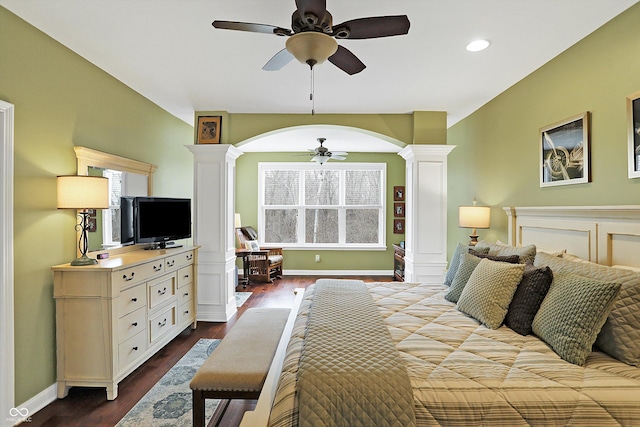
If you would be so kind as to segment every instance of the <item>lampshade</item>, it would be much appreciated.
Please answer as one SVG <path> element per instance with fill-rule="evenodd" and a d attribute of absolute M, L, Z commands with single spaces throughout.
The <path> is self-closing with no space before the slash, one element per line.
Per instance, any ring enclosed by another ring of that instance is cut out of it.
<path fill-rule="evenodd" d="M 336 40 L 332 37 L 326 34 L 317 32 L 302 32 L 289 37 L 286 42 L 286 49 L 299 61 L 304 64 L 308 64 L 311 66 L 325 62 L 327 58 L 333 55 L 336 51 L 338 47 Z"/>
<path fill-rule="evenodd" d="M 485 229 L 490 227 L 490 207 L 482 206 L 459 206 L 459 227 L 466 228 L 476 228 Z"/>
<path fill-rule="evenodd" d="M 60 209 L 105 209 L 109 208 L 109 183 L 107 178 L 94 176 L 90 176 L 71 175 L 69 176 L 57 176 L 57 207 Z"/>
<path fill-rule="evenodd" d="M 235 229 L 236 228 L 240 228 L 241 226 L 241 217 L 239 213 L 235 213 L 234 216 Z"/>

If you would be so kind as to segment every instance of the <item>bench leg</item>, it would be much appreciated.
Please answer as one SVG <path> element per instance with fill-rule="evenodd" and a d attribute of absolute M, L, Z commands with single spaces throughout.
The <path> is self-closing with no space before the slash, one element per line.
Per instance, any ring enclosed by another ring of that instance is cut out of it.
<path fill-rule="evenodd" d="M 229 399 L 221 399 L 213 414 L 212 418 L 212 422 L 214 427 L 218 427 L 229 405 L 231 400 Z"/>
<path fill-rule="evenodd" d="M 201 390 L 193 390 L 192 395 L 192 413 L 193 427 L 205 427 L 205 400 Z"/>

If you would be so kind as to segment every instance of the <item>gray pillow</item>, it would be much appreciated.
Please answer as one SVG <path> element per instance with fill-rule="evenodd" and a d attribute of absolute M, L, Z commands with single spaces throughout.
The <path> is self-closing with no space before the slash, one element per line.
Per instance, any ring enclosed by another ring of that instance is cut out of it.
<path fill-rule="evenodd" d="M 460 257 L 461 261 L 449 290 L 445 297 L 448 301 L 456 303 L 475 268 L 480 262 L 482 258 L 466 253 L 462 253 Z M 520 258 L 516 255 L 505 257 L 492 256 L 488 255 L 484 255 L 488 259 L 494 261 L 498 261 L 512 263 L 518 263 Z"/>
<path fill-rule="evenodd" d="M 571 363 L 582 366 L 586 361 L 598 334 L 611 310 L 620 290 L 621 284 L 600 281 L 566 272 L 554 272 L 553 282 L 534 319 L 532 327 L 533 332 L 549 345 L 561 358 Z"/>
<path fill-rule="evenodd" d="M 520 255 L 520 262 L 532 264 L 534 261 L 536 254 L 536 245 L 529 245 L 520 247 L 516 247 L 499 243 L 489 243 L 481 240 L 475 247 L 476 250 L 480 249 L 489 248 L 489 255 L 503 256 L 516 255 Z"/>
<path fill-rule="evenodd" d="M 565 271 L 603 281 L 612 281 L 622 284 L 619 295 L 611 311 L 596 340 L 596 347 L 622 362 L 635 366 L 640 367 L 640 316 L 638 315 L 640 307 L 640 274 L 632 271 L 609 267 L 593 263 L 576 262 L 562 258 L 555 257 L 544 253 L 538 253 L 536 256 L 535 265 L 548 265 L 554 272 Z"/>
<path fill-rule="evenodd" d="M 528 263 L 525 268 L 521 282 L 518 285 L 505 318 L 505 324 L 516 332 L 522 335 L 529 335 L 532 331 L 532 322 L 538 310 L 548 291 L 553 279 L 553 275 L 552 271 L 548 266 L 542 267 L 535 267 Z"/>
<path fill-rule="evenodd" d="M 513 264 L 482 259 L 471 275 L 460 296 L 457 306 L 458 310 L 469 315 L 482 323 L 490 329 L 498 329 L 502 324 L 515 291 L 522 278 L 525 266 L 524 264 Z"/>
<path fill-rule="evenodd" d="M 446 273 L 444 283 L 447 286 L 451 286 L 456 273 L 460 264 L 460 256 L 465 253 L 469 253 L 469 246 L 459 243 L 456 248 L 452 256 L 449 266 L 449 268 Z M 482 248 L 479 252 L 486 254 L 489 252 L 489 248 Z"/>

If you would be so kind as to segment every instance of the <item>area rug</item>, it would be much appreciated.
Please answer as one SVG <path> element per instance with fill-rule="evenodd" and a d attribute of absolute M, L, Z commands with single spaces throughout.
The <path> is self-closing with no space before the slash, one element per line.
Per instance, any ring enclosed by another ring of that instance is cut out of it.
<path fill-rule="evenodd" d="M 247 300 L 252 294 L 252 292 L 236 292 L 235 296 L 236 300 L 236 303 L 237 307 L 241 307 Z"/>
<path fill-rule="evenodd" d="M 156 427 L 192 426 L 192 394 L 189 384 L 197 370 L 221 341 L 213 339 L 200 339 L 125 416 L 115 427 L 131 427 L 135 426 Z M 218 404 L 218 400 L 207 399 L 205 406 L 205 415 L 207 422 L 211 419 L 214 411 Z"/>

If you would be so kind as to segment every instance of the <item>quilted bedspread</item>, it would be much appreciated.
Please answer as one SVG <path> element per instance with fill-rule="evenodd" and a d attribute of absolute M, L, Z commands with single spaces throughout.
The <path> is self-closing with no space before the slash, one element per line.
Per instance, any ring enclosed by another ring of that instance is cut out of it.
<path fill-rule="evenodd" d="M 387 282 L 383 283 L 366 283 L 408 371 L 413 391 L 417 426 L 637 426 L 640 422 L 640 369 L 623 363 L 601 352 L 593 351 L 584 366 L 573 365 L 561 359 L 543 342 L 533 335 L 521 336 L 504 326 L 492 331 L 455 309 L 455 305 L 443 299 L 448 288 L 443 285 L 429 285 L 412 283 Z M 269 424 L 279 426 L 298 426 L 298 410 L 296 406 L 296 373 L 303 342 L 312 286 L 305 295 L 289 346 Z"/>

